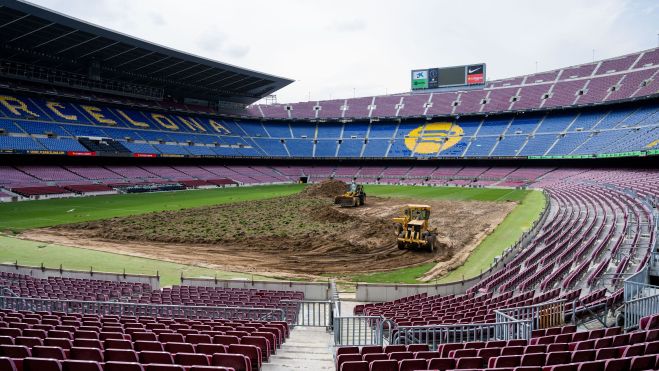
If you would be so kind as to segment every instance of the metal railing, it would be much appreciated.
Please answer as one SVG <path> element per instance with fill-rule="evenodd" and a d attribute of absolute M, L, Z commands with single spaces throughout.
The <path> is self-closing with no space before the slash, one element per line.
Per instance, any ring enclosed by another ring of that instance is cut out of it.
<path fill-rule="evenodd" d="M 18 297 L 18 295 L 14 293 L 11 289 L 5 286 L 0 286 L 0 296 Z"/>
<path fill-rule="evenodd" d="M 497 320 L 505 318 L 500 316 L 506 316 L 516 321 L 523 320 L 530 321 L 530 330 L 561 326 L 565 323 L 565 308 L 566 300 L 562 299 L 558 300 L 522 307 L 507 308 L 496 311 L 497 315 Z"/>
<path fill-rule="evenodd" d="M 336 283 L 333 279 L 330 283 L 330 299 L 332 303 L 333 312 L 332 325 L 330 326 L 330 330 L 333 331 L 334 325 L 334 316 L 341 316 L 341 301 L 339 296 L 339 292 Z"/>
<path fill-rule="evenodd" d="M 332 301 L 290 300 L 282 300 L 281 303 L 291 303 L 296 305 L 294 306 L 285 306 L 286 318 L 293 319 L 291 324 L 294 326 L 300 326 L 323 327 L 331 328 L 334 315 L 334 302 Z"/>
<path fill-rule="evenodd" d="M 532 320 L 518 320 L 505 315 L 499 314 L 506 317 L 503 322 L 472 324 L 457 324 L 425 326 L 401 326 L 397 328 L 393 337 L 392 344 L 428 344 L 432 350 L 436 350 L 439 344 L 472 341 L 507 340 L 516 339 L 527 339 L 531 337 L 531 326 Z"/>
<path fill-rule="evenodd" d="M 266 321 L 286 321 L 287 317 L 283 309 L 275 308 L 227 307 L 195 306 L 114 302 L 102 302 L 67 300 L 0 296 L 0 308 L 24 311 L 41 311 L 71 313 L 129 316 L 145 316 L 199 318 L 244 319 Z"/>
<path fill-rule="evenodd" d="M 659 261 L 659 253 L 656 251 L 659 246 L 657 235 L 659 232 L 659 215 L 655 209 L 652 215 L 654 223 L 653 229 L 651 232 L 654 236 L 654 246 L 651 246 L 649 261 L 639 271 L 625 279 L 624 284 L 624 305 L 623 309 L 624 327 L 625 330 L 631 330 L 637 328 L 641 318 L 648 315 L 659 313 L 659 286 L 655 286 L 648 284 L 650 271 L 656 269 L 656 265 Z"/>
<path fill-rule="evenodd" d="M 637 328 L 641 318 L 650 315 L 659 313 L 659 293 L 651 296 L 636 299 L 628 301 L 625 301 L 624 308 L 624 327 L 626 331 Z"/>
<path fill-rule="evenodd" d="M 381 345 L 391 342 L 391 338 L 395 325 L 392 321 L 380 316 L 352 316 L 346 317 L 336 316 L 334 319 L 334 340 L 335 346 L 351 346 L 374 345 Z"/>
<path fill-rule="evenodd" d="M 625 302 L 635 299 L 642 294 L 643 290 L 648 287 L 648 267 L 646 266 L 634 274 L 630 276 L 624 280 L 624 298 Z"/>
<path fill-rule="evenodd" d="M 648 265 L 641 270 L 624 281 L 624 324 L 625 330 L 630 330 L 637 327 L 641 318 L 648 315 L 659 313 L 659 287 L 651 285 L 647 283 L 648 277 Z"/>

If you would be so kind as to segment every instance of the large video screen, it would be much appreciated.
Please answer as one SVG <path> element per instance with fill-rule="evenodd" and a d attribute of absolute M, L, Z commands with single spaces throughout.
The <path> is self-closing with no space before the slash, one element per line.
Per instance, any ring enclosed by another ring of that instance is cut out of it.
<path fill-rule="evenodd" d="M 485 64 L 468 65 L 440 68 L 433 68 L 413 70 L 411 74 L 411 84 L 412 90 L 435 89 L 440 88 L 461 86 L 485 84 Z"/>

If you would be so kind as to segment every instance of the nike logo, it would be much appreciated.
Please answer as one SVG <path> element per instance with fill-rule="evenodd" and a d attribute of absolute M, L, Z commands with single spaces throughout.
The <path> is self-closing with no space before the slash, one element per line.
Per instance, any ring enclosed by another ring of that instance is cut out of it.
<path fill-rule="evenodd" d="M 468 73 L 471 74 L 480 70 L 481 68 L 480 67 L 473 69 L 474 70 L 470 69 L 468 71 Z"/>

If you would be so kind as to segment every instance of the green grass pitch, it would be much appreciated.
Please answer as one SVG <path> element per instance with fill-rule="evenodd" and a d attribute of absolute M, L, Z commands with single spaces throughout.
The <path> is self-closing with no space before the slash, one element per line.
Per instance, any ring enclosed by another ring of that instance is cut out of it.
<path fill-rule="evenodd" d="M 125 195 L 116 195 L 8 203 L 0 204 L 0 230 L 6 234 L 0 238 L 0 261 L 38 266 L 57 267 L 61 265 L 66 269 L 89 270 L 91 266 L 97 271 L 137 273 L 150 274 L 160 273 L 163 286 L 177 283 L 181 274 L 190 277 L 197 276 L 225 278 L 251 278 L 251 275 L 237 272 L 218 272 L 211 269 L 176 264 L 162 261 L 132 257 L 63 246 L 57 246 L 12 238 L 11 235 L 26 229 L 131 215 L 163 210 L 172 210 L 218 204 L 262 199 L 292 194 L 301 191 L 303 185 L 278 185 Z M 544 204 L 544 197 L 541 192 L 524 190 L 448 187 L 418 187 L 408 186 L 366 185 L 366 193 L 373 196 L 433 199 L 493 201 L 517 201 L 521 204 L 511 212 L 497 229 L 481 243 L 464 265 L 439 281 L 446 282 L 475 276 L 483 269 L 487 269 L 493 258 L 513 243 L 532 223 L 540 213 Z M 382 282 L 413 283 L 430 268 L 430 263 L 421 266 L 381 273 L 351 277 L 348 279 L 364 282 Z M 264 277 L 255 276 L 258 280 Z"/>

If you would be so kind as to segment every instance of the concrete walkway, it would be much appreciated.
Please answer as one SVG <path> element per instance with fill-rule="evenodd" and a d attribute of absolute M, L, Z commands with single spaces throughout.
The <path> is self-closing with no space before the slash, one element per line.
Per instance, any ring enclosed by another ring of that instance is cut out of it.
<path fill-rule="evenodd" d="M 331 334 L 327 332 L 325 328 L 307 327 L 296 326 L 292 331 L 287 341 L 283 344 L 282 348 L 277 350 L 277 354 L 271 356 L 270 362 L 263 364 L 263 371 L 269 371 L 302 370 L 334 370 L 333 351 L 333 339 Z"/>

